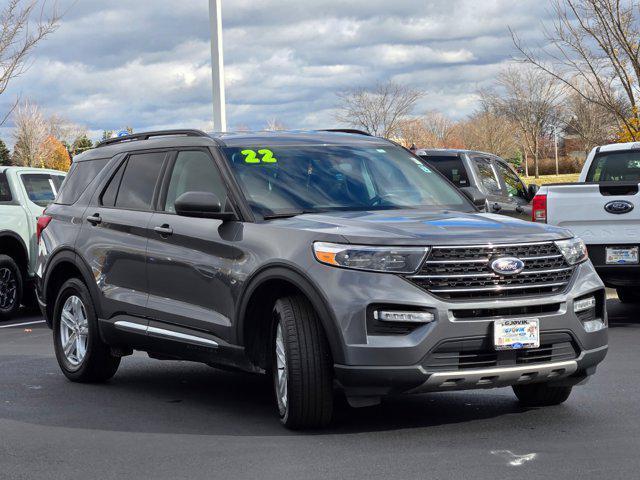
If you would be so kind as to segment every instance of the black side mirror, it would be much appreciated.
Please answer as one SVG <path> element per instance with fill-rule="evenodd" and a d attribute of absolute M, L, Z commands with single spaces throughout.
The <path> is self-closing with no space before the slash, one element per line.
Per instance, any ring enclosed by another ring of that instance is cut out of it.
<path fill-rule="evenodd" d="M 459 189 L 474 205 L 477 209 L 484 210 L 486 206 L 487 198 L 480 190 L 475 187 L 463 187 Z"/>
<path fill-rule="evenodd" d="M 223 212 L 220 200 L 215 194 L 208 192 L 190 191 L 192 192 L 186 192 L 179 196 L 175 202 L 175 206 L 176 214 L 187 217 L 209 218 L 214 219 L 225 220 L 236 219 L 235 214 L 230 212 Z"/>
<path fill-rule="evenodd" d="M 527 189 L 528 199 L 530 201 L 534 198 L 537 193 L 539 189 L 538 185 L 533 183 L 528 185 Z"/>

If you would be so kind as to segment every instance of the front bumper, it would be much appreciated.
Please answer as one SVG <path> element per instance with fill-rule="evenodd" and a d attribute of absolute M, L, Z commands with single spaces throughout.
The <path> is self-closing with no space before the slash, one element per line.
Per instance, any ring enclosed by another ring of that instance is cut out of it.
<path fill-rule="evenodd" d="M 333 314 L 343 341 L 340 356 L 334 355 L 337 380 L 349 396 L 365 396 L 476 388 L 490 388 L 535 382 L 562 382 L 573 385 L 581 382 L 595 371 L 595 366 L 605 358 L 609 335 L 606 328 L 588 333 L 574 311 L 574 299 L 596 293 L 604 299 L 603 285 L 590 261 L 577 266 L 570 283 L 564 291 L 549 295 L 497 299 L 449 300 L 434 296 L 400 277 L 324 267 L 322 274 L 331 276 L 326 284 L 341 286 L 340 294 L 325 292 L 326 297 L 332 299 Z M 496 318 L 539 318 L 541 336 L 553 337 L 560 334 L 569 337 L 575 351 L 575 357 L 536 363 L 526 362 L 519 364 L 514 360 L 500 361 L 488 368 L 440 369 L 431 370 L 426 358 L 445 342 L 471 343 L 484 342 L 483 348 L 493 349 L 493 323 Z M 367 319 L 373 305 L 396 306 L 399 310 L 408 307 L 427 309 L 435 315 L 435 321 L 419 327 L 407 334 L 398 335 L 372 334 L 368 330 Z M 519 308 L 540 309 L 538 313 L 493 315 L 485 317 L 474 315 L 464 317 L 458 312 L 473 310 L 502 312 Z M 602 320 L 606 323 L 606 311 L 602 310 Z"/>

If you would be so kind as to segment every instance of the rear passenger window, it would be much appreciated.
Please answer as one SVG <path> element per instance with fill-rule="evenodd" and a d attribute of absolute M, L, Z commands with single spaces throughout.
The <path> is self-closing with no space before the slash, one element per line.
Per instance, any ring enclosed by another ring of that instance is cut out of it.
<path fill-rule="evenodd" d="M 66 178 L 62 184 L 61 189 L 55 203 L 69 205 L 75 203 L 88 186 L 106 165 L 109 159 L 97 159 L 78 162 L 73 163 L 70 171 Z"/>
<path fill-rule="evenodd" d="M 150 210 L 152 206 L 153 195 L 155 188 L 165 156 L 164 152 L 152 153 L 131 155 L 127 160 L 117 194 L 115 202 L 115 207 L 119 208 L 139 210 Z"/>
<path fill-rule="evenodd" d="M 451 181 L 455 185 L 460 188 L 470 186 L 467 173 L 462 161 L 458 156 L 420 156 L 426 161 Z"/>
<path fill-rule="evenodd" d="M 12 196 L 9 185 L 8 180 L 5 173 L 0 173 L 0 202 L 12 202 Z"/>
<path fill-rule="evenodd" d="M 501 195 L 501 190 L 500 185 L 490 161 L 482 158 L 474 159 L 474 161 L 481 181 L 486 193 L 497 195 Z"/>

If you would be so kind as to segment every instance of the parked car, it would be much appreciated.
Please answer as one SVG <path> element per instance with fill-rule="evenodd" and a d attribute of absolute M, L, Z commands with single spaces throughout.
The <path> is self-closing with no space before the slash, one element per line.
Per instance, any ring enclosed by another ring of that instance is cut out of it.
<path fill-rule="evenodd" d="M 271 375 L 279 417 L 288 428 L 325 426 L 331 419 L 335 385 L 342 389 L 352 406 L 375 405 L 383 395 L 511 386 L 523 405 L 555 405 L 567 400 L 573 387 L 592 375 L 608 350 L 604 288 L 588 259 L 583 242 L 566 230 L 479 212 L 470 200 L 416 156 L 383 138 L 335 132 L 275 132 L 208 135 L 198 131 L 163 131 L 112 139 L 75 158 L 75 166 L 55 203 L 47 208 L 40 238 L 38 295 L 43 314 L 54 332 L 54 346 L 60 368 L 72 382 L 104 381 L 114 376 L 123 357 L 139 349 L 158 359 L 180 359 Z"/>
<path fill-rule="evenodd" d="M 495 155 L 477 151 L 445 149 L 420 149 L 415 153 L 440 172 L 459 188 L 475 187 L 487 197 L 487 211 L 511 216 L 527 220 L 531 218 L 531 202 L 537 190 L 537 185 L 532 184 L 527 187 L 509 163 Z"/>
<path fill-rule="evenodd" d="M 64 178 L 64 172 L 34 168 L 0 166 L 0 321 L 12 318 L 22 303 L 35 304 L 34 287 L 33 282 L 37 248 L 36 234 L 37 230 L 37 218 L 48 204 L 52 202 Z"/>
<path fill-rule="evenodd" d="M 593 149 L 588 156 L 577 183 L 548 185 L 542 187 L 533 201 L 533 221 L 566 227 L 585 240 L 589 255 L 605 285 L 616 289 L 621 302 L 640 303 L 640 265 L 639 260 L 640 238 L 640 207 L 638 185 L 640 181 L 640 143 L 622 143 L 601 146 Z"/>

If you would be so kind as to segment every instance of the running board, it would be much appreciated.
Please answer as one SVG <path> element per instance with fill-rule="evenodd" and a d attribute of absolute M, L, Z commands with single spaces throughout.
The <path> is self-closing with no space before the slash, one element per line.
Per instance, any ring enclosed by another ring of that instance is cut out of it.
<path fill-rule="evenodd" d="M 207 346 L 214 348 L 219 347 L 218 343 L 213 340 L 192 334 L 188 334 L 172 330 L 142 324 L 124 320 L 119 320 L 113 323 L 115 327 L 120 330 L 129 332 L 142 333 L 150 336 L 164 338 L 181 342 Z"/>

